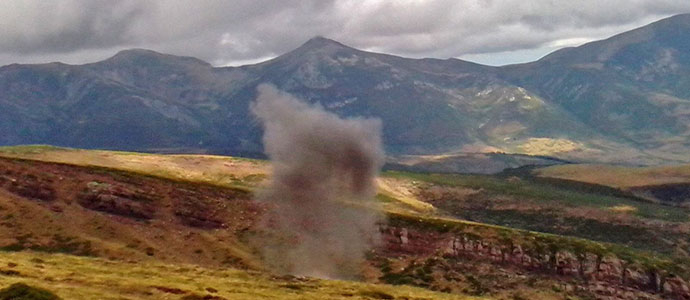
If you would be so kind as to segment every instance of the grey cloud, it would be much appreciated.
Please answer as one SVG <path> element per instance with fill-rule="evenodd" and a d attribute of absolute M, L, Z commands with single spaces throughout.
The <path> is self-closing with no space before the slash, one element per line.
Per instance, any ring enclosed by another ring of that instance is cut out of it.
<path fill-rule="evenodd" d="M 540 48 L 557 40 L 577 38 L 589 39 L 606 37 L 674 14 L 690 12 L 690 2 L 685 0 L 614 0 L 610 1 L 502 0 L 476 0 L 384 1 L 380 0 L 276 1 L 263 0 L 209 1 L 59 0 L 54 1 L 27 0 L 0 2 L 0 41 L 0 58 L 37 59 L 31 54 L 63 54 L 91 49 L 101 51 L 105 49 L 138 47 L 176 54 L 195 56 L 211 62 L 234 62 L 274 56 L 291 50 L 315 35 L 330 37 L 354 47 L 413 57 L 436 57 L 440 58 Z"/>
<path fill-rule="evenodd" d="M 690 11 L 690 2 L 680 1 L 559 1 L 538 0 L 533 1 L 505 0 L 503 1 L 465 1 L 458 5 L 450 4 L 443 1 L 434 1 L 426 2 L 426 10 L 421 10 L 413 17 L 404 19 L 412 23 L 421 19 L 423 24 L 428 17 L 425 12 L 439 10 L 430 6 L 437 6 L 447 10 L 454 17 L 446 18 L 444 13 L 430 15 L 440 17 L 435 19 L 438 24 L 426 26 L 437 30 L 430 30 L 424 35 L 410 35 L 408 31 L 392 32 L 385 26 L 377 26 L 377 22 L 368 22 L 364 32 L 358 36 L 364 37 L 368 43 L 381 39 L 386 40 L 385 44 L 375 46 L 378 50 L 418 57 L 430 54 L 454 56 L 472 53 L 485 53 L 535 48 L 554 40 L 577 37 L 594 37 L 599 38 L 618 33 L 669 15 Z M 601 28 L 606 30 L 602 37 Z M 424 40 L 431 40 L 436 42 L 428 42 Z"/>
<path fill-rule="evenodd" d="M 142 17 L 148 11 L 145 2 L 121 1 L 28 1 L 6 2 L 0 5 L 5 6 L 0 12 L 0 24 L 4 29 L 0 35 L 3 42 L 0 46 L 0 51 L 8 53 L 62 53 L 86 49 L 105 48 L 130 43 L 131 39 L 129 32 L 137 19 Z"/>

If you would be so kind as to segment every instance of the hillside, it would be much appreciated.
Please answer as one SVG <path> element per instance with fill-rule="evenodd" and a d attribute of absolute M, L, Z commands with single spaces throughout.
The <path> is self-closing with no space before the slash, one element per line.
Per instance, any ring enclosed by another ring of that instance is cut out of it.
<path fill-rule="evenodd" d="M 559 105 L 579 120 L 605 136 L 614 136 L 651 155 L 677 161 L 687 160 L 689 131 L 690 91 L 687 86 L 690 81 L 690 33 L 690 13 L 671 17 L 631 31 L 623 33 L 601 41 L 592 42 L 578 47 L 559 50 L 533 63 L 505 67 L 502 77 L 521 85 L 552 103 Z M 620 148 L 617 155 L 631 155 L 625 150 Z"/>
<path fill-rule="evenodd" d="M 255 98 L 257 84 L 270 83 L 309 102 L 319 102 L 328 110 L 343 116 L 379 117 L 383 120 L 385 149 L 392 154 L 509 153 L 556 157 L 564 160 L 651 164 L 688 162 L 689 106 L 687 84 L 690 77 L 688 44 L 689 15 L 678 15 L 608 39 L 557 51 L 534 63 L 501 67 L 490 67 L 454 59 L 411 59 L 358 50 L 322 37 L 313 38 L 295 50 L 260 64 L 219 68 L 194 58 L 168 55 L 141 49 L 125 50 L 106 60 L 84 65 L 69 65 L 58 63 L 34 65 L 9 65 L 0 68 L 0 145 L 47 144 L 74 147 L 161 152 L 260 155 L 262 148 L 258 123 L 248 114 L 248 105 Z"/>
<path fill-rule="evenodd" d="M 317 279 L 273 276 L 253 271 L 223 268 L 208 268 L 187 264 L 168 264 L 157 262 L 141 262 L 112 260 L 35 252 L 0 252 L 1 273 L 0 286 L 4 287 L 16 282 L 20 282 L 45 288 L 55 293 L 63 299 L 99 299 L 103 300 L 128 299 L 171 299 L 194 300 L 206 299 L 215 300 L 278 299 L 448 299 L 462 300 L 487 299 L 433 292 L 420 288 Z"/>
<path fill-rule="evenodd" d="M 507 169 L 518 168 L 524 166 L 550 166 L 570 163 L 567 161 L 551 157 L 530 155 L 497 153 L 466 152 L 468 153 L 453 153 L 434 155 L 404 155 L 392 156 L 388 158 L 388 162 L 384 168 L 390 170 L 401 170 L 417 172 L 446 173 L 485 174 L 494 174 L 499 173 Z"/>
<path fill-rule="evenodd" d="M 628 299 L 682 297 L 690 275 L 690 244 L 687 239 L 690 211 L 647 202 L 592 185 L 582 186 L 541 182 L 527 173 L 513 173 L 494 176 L 384 172 L 379 179 L 379 198 L 387 216 L 387 223 L 379 225 L 383 243 L 368 254 L 361 280 L 366 282 L 410 285 L 460 295 L 479 295 L 497 299 L 562 299 L 566 297 Z M 266 295 L 286 292 L 280 286 L 301 286 L 288 289 L 310 294 L 315 281 L 299 279 L 272 279 L 263 273 L 265 268 L 252 240 L 262 234 L 256 222 L 263 211 L 261 204 L 253 202 L 251 194 L 269 174 L 265 162 L 226 157 L 159 155 L 32 146 L 1 148 L 0 215 L 2 229 L 0 259 L 17 260 L 20 274 L 36 274 L 35 263 L 26 263 L 37 255 L 44 261 L 81 265 L 90 270 L 99 269 L 105 263 L 118 270 L 127 270 L 132 265 L 159 270 L 172 278 L 185 278 L 192 270 L 204 273 L 209 284 L 201 285 L 154 278 L 155 283 L 130 279 L 120 284 L 115 296 L 136 294 L 140 297 L 176 299 L 183 296 L 152 287 L 168 281 L 164 286 L 200 294 L 209 286 L 225 298 L 241 297 L 224 287 L 218 277 L 264 282 L 248 289 L 266 289 Z M 46 277 L 57 281 L 56 288 L 68 294 L 64 284 L 75 281 L 87 291 L 99 290 L 99 283 L 117 278 L 87 279 L 61 275 L 23 276 L 8 275 L 0 278 L 3 284 L 30 279 L 32 283 L 48 287 Z M 313 295 L 334 298 L 378 287 L 360 285 L 349 292 L 342 292 L 340 284 L 323 281 Z M 438 297 L 408 294 L 419 290 L 395 290 L 383 286 L 380 290 L 396 299 Z M 61 253 L 102 258 L 108 261 L 26 253 L 27 250 L 44 253 Z M 55 272 L 48 263 L 40 263 L 46 273 Z M 213 271 L 217 268 L 235 268 L 229 271 Z M 72 282 L 70 292 L 78 292 Z"/>
<path fill-rule="evenodd" d="M 686 165 L 657 167 L 633 167 L 598 165 L 570 165 L 541 168 L 534 170 L 534 176 L 582 182 L 611 187 L 651 202 L 675 206 L 690 207 L 690 166 Z"/>

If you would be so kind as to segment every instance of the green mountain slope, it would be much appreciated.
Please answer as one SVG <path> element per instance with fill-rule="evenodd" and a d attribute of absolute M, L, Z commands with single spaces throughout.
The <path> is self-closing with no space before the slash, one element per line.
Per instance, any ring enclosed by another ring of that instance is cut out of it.
<path fill-rule="evenodd" d="M 600 41 L 589 43 L 578 47 L 559 50 L 533 63 L 505 67 L 504 77 L 522 85 L 553 103 L 558 104 L 584 123 L 606 135 L 616 137 L 647 153 L 673 160 L 684 160 L 688 151 L 688 137 L 690 133 L 690 57 L 690 14 L 676 16 Z"/>

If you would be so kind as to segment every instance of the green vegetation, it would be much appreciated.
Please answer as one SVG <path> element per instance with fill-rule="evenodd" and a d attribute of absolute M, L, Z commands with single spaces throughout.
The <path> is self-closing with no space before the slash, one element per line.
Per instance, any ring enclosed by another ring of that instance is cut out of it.
<path fill-rule="evenodd" d="M 58 296 L 47 290 L 30 286 L 23 283 L 16 283 L 4 289 L 0 290 L 0 300 L 57 300 L 61 299 Z"/>
<path fill-rule="evenodd" d="M 376 199 L 381 202 L 384 203 L 393 203 L 397 200 L 393 197 L 382 193 L 378 193 L 376 196 Z"/>
<path fill-rule="evenodd" d="M 544 203 L 554 203 L 569 207 L 590 207 L 602 209 L 611 209 L 616 207 L 627 206 L 633 207 L 636 215 L 644 218 L 675 222 L 681 222 L 690 221 L 690 214 L 687 210 L 651 203 L 642 202 L 629 199 L 559 188 L 552 185 L 542 184 L 516 178 L 512 180 L 496 176 L 482 175 L 447 174 L 431 174 L 392 171 L 384 173 L 385 176 L 408 178 L 442 185 L 484 190 L 487 197 L 508 196 L 518 199 L 527 199 Z"/>
<path fill-rule="evenodd" d="M 117 151 L 73 149 L 39 145 L 20 146 L 0 147 L 0 156 L 90 167 L 95 169 L 116 170 L 125 171 L 142 175 L 160 177 L 172 180 L 206 184 L 241 189 L 247 191 L 264 181 L 268 172 L 268 164 L 264 161 L 253 159 L 206 155 L 168 155 Z"/>
<path fill-rule="evenodd" d="M 602 165 L 580 164 L 575 164 L 571 165 L 564 165 L 539 168 L 534 171 L 535 175 L 544 178 L 557 178 L 604 185 L 616 188 L 626 188 L 638 186 L 680 183 L 685 183 L 690 182 L 690 165 L 663 166 L 657 167 L 633 167 Z"/>
<path fill-rule="evenodd" d="M 0 276 L 0 284 L 7 285 L 17 283 L 20 278 L 25 284 L 33 286 L 49 286 L 54 293 L 64 299 L 100 299 L 104 300 L 125 299 L 254 299 L 311 299 L 315 300 L 332 299 L 444 299 L 469 300 L 477 298 L 433 292 L 419 288 L 404 286 L 377 285 L 346 281 L 307 279 L 309 278 L 279 277 L 254 271 L 206 268 L 195 265 L 167 264 L 153 262 L 117 261 L 65 255 L 24 252 L 7 253 L 0 252 L 0 265 L 11 265 L 24 276 L 19 278 Z M 29 299 L 59 299 L 57 298 L 25 298 Z"/>
<path fill-rule="evenodd" d="M 530 177 L 528 169 L 515 171 L 498 176 L 449 174 L 427 174 L 403 172 L 386 172 L 383 176 L 414 181 L 420 186 L 422 200 L 432 202 L 441 215 L 445 214 L 456 218 L 534 231 L 584 238 L 597 241 L 619 244 L 646 251 L 651 251 L 679 258 L 687 257 L 690 250 L 690 239 L 681 228 L 690 222 L 690 213 L 688 209 L 647 202 L 633 197 L 623 197 L 623 192 L 610 190 L 612 188 L 558 179 L 549 179 Z"/>
<path fill-rule="evenodd" d="M 55 151 L 73 151 L 77 149 L 66 148 L 47 145 L 20 145 L 18 146 L 6 146 L 0 147 L 0 153 L 15 155 L 22 155 L 41 154 L 46 152 Z"/>
<path fill-rule="evenodd" d="M 74 237 L 66 237 L 56 233 L 51 238 L 52 243 L 48 245 L 37 245 L 33 244 L 29 241 L 32 237 L 32 234 L 27 234 L 16 237 L 17 242 L 1 247 L 0 246 L 0 251 L 8 251 L 12 252 L 29 250 L 33 251 L 49 253 L 59 253 L 83 256 L 94 256 L 95 254 L 92 248 L 91 242 L 87 241 L 82 241 Z"/>

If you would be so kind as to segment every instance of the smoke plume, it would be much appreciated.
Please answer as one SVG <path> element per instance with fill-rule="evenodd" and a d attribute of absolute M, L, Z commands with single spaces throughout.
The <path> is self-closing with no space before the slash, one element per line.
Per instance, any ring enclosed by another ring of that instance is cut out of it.
<path fill-rule="evenodd" d="M 383 162 L 384 155 L 381 144 L 381 124 L 379 120 L 358 118 L 342 119 L 318 106 L 305 103 L 268 85 L 260 85 L 258 89 L 258 96 L 250 109 L 264 127 L 263 144 L 273 166 L 273 176 L 269 187 L 258 195 L 259 200 L 267 202 L 270 209 L 265 224 L 266 228 L 273 237 L 264 247 L 264 255 L 275 271 L 291 274 L 327 278 L 352 278 L 357 276 L 366 251 L 375 244 L 378 238 L 377 223 L 381 217 L 375 208 L 375 178 Z"/>

